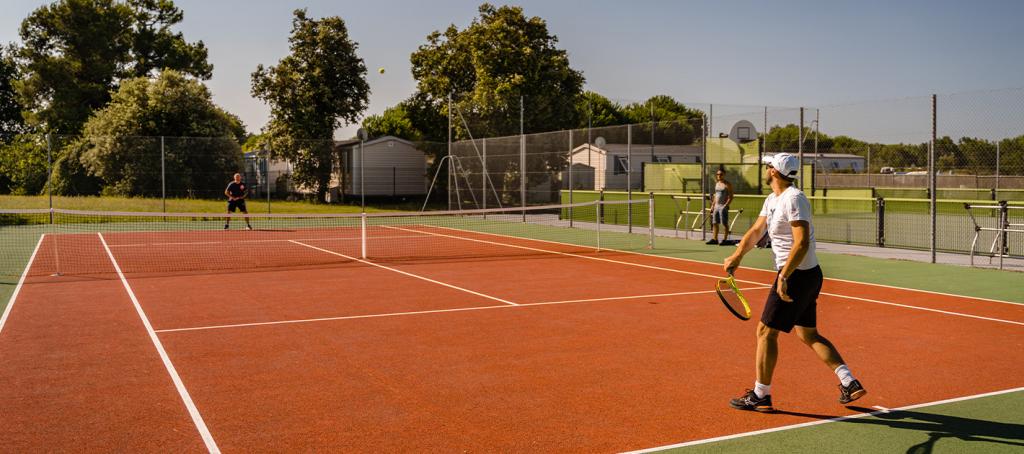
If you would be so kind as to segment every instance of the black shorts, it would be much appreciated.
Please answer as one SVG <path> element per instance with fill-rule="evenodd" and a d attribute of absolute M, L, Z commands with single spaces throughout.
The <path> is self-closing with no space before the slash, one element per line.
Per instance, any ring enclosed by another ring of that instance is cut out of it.
<path fill-rule="evenodd" d="M 247 213 L 246 205 L 244 199 L 240 199 L 236 200 L 232 200 L 228 201 L 228 205 L 227 209 L 229 213 L 233 213 L 236 209 L 244 213 Z"/>
<path fill-rule="evenodd" d="M 787 280 L 787 294 L 794 301 L 790 302 L 782 301 L 777 292 L 774 282 L 761 317 L 761 322 L 771 328 L 788 333 L 795 326 L 812 328 L 816 327 L 816 300 L 822 287 L 823 275 L 819 265 L 811 269 L 794 271 Z"/>

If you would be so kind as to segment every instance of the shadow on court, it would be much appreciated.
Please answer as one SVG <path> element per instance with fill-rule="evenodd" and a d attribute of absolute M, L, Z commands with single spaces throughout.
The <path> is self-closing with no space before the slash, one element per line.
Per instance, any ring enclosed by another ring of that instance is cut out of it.
<path fill-rule="evenodd" d="M 909 410 L 895 410 L 888 413 L 880 413 L 872 417 L 840 420 L 841 423 L 891 428 L 918 432 L 927 435 L 927 440 L 909 447 L 905 452 L 909 454 L 931 454 L 937 443 L 944 439 L 956 439 L 968 442 L 984 442 L 1024 448 L 1024 424 L 1007 423 L 945 415 Z M 783 414 L 818 419 L 836 419 L 839 415 L 824 415 L 780 410 L 776 410 L 773 414 Z M 854 406 L 847 406 L 852 410 L 865 413 L 877 412 L 876 409 Z"/>

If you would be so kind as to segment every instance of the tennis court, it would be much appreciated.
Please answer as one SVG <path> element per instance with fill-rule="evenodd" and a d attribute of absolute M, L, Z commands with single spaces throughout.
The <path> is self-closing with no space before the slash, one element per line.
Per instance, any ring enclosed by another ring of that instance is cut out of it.
<path fill-rule="evenodd" d="M 648 254 L 648 232 L 601 232 L 602 207 L 596 203 L 460 215 L 402 216 L 253 216 L 254 231 L 244 231 L 239 217 L 226 232 L 220 217 L 62 212 L 56 227 L 41 227 L 43 213 L 24 213 L 14 236 L 27 243 L 23 275 L 0 324 L 0 382 L 6 417 L 0 433 L 10 450 L 283 451 L 320 446 L 337 451 L 560 451 L 613 452 L 723 442 L 753 431 L 789 430 L 793 426 L 991 393 L 1021 391 L 1023 304 L 828 279 L 819 303 L 822 331 L 837 344 L 870 393 L 853 408 L 838 405 L 835 376 L 791 336 L 783 336 L 775 389 L 777 413 L 768 415 L 728 409 L 727 402 L 752 382 L 754 322 L 740 323 L 723 308 L 713 290 L 722 268 L 716 264 Z M 774 273 L 746 267 L 736 276 L 758 314 Z M 642 220 L 649 214 L 644 203 L 618 205 Z"/>

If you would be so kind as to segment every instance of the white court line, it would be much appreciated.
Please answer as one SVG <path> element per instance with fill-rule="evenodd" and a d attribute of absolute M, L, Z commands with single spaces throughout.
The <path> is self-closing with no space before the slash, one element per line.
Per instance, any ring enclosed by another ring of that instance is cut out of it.
<path fill-rule="evenodd" d="M 715 289 L 698 291 L 617 297 L 542 302 L 534 303 L 523 303 L 516 305 L 474 306 L 476 307 L 456 308 L 389 313 L 302 319 L 220 325 L 216 325 L 155 330 L 159 333 L 208 330 L 216 329 L 248 327 L 274 325 L 344 320 L 403 316 L 455 312 L 474 311 L 495 309 L 524 308 L 535 306 L 555 305 L 623 299 L 632 299 L 656 297 L 705 294 L 714 293 Z"/>
<path fill-rule="evenodd" d="M 143 324 L 174 384 L 192 419 L 207 448 L 210 453 L 221 453 L 217 445 L 179 375 L 154 330 L 131 287 L 126 279 L 105 240 L 101 232 L 97 234 L 115 269 Z"/>
<path fill-rule="evenodd" d="M 578 254 L 534 248 L 525 246 L 502 243 L 431 232 L 421 232 L 427 234 L 469 241 L 478 242 L 514 248 L 545 252 L 560 255 L 565 255 L 627 265 L 685 274 L 718 278 L 718 277 L 710 275 L 643 264 L 589 256 Z M 1024 326 L 1024 322 L 1018 322 L 963 313 L 895 303 L 865 298 L 831 293 L 821 292 L 821 295 L 825 295 L 842 298 L 851 299 L 859 301 L 893 306 L 977 319 L 1020 325 Z M 430 227 L 457 231 L 461 232 L 491 234 L 483 232 L 467 231 L 438 226 L 428 226 Z M 735 279 L 739 282 L 768 286 L 769 285 L 757 282 Z M 409 230 L 399 227 L 387 226 L 387 228 L 402 230 Z M 528 241 L 535 241 L 531 239 L 519 238 Z M 644 254 L 643 255 L 653 257 L 659 257 Z"/>
<path fill-rule="evenodd" d="M 1024 322 L 1020 322 L 1002 319 L 981 316 L 956 312 L 916 306 L 889 302 L 859 297 L 836 294 L 824 292 L 819 293 L 823 295 L 872 303 L 913 309 L 950 315 L 977 319 L 1004 323 L 1024 326 Z"/>
<path fill-rule="evenodd" d="M 876 416 L 884 413 L 909 410 L 925 407 L 945 404 L 1024 391 L 1024 387 L 1010 389 L 943 400 L 919 404 L 867 413 L 861 413 L 822 420 L 783 426 L 767 429 L 680 443 L 649 448 L 629 452 L 625 454 L 634 454 L 655 452 L 664 450 L 711 443 L 758 435 L 795 429 L 868 417 Z"/>
<path fill-rule="evenodd" d="M 45 234 L 42 234 L 39 239 L 21 276 L 10 298 L 2 316 L 0 316 L 0 332 L 2 332 L 13 306 L 27 277 L 27 276 L 45 236 Z"/>
<path fill-rule="evenodd" d="M 524 303 L 520 305 L 526 306 L 546 304 L 555 304 L 570 303 L 603 301 L 616 300 L 637 299 L 661 297 L 687 295 L 711 293 L 715 293 L 717 290 L 706 290 L 702 291 L 694 291 L 669 293 L 653 294 L 629 296 L 604 297 L 600 298 L 582 299 L 557 301 L 537 303 Z M 769 289 L 771 286 L 764 285 L 756 287 L 750 287 L 739 289 L 742 291 Z"/>
<path fill-rule="evenodd" d="M 907 291 L 924 293 L 990 302 L 1008 304 L 1019 306 L 1023 303 L 973 296 L 968 296 L 935 291 L 894 286 L 869 282 L 849 280 L 831 277 L 825 277 L 825 281 L 832 281 L 866 285 Z M 687 262 L 721 266 L 721 262 L 712 262 L 665 255 L 658 255 L 626 250 L 610 249 L 612 251 L 640 256 L 666 259 Z M 495 233 L 436 226 L 429 226 L 457 231 L 502 237 L 561 245 L 578 246 L 568 243 L 541 239 L 527 238 Z M 768 273 L 775 275 L 776 271 L 741 266 L 740 269 Z"/>
<path fill-rule="evenodd" d="M 368 261 L 346 255 L 293 240 L 288 240 L 292 243 L 351 260 L 356 261 L 391 271 L 411 277 L 454 289 L 504 303 L 510 305 L 518 305 L 518 303 L 499 298 L 474 291 L 418 275 Z"/>
<path fill-rule="evenodd" d="M 433 232 L 414 230 L 392 226 L 381 226 L 386 228 L 443 237 L 513 248 L 588 259 L 637 267 L 710 278 L 717 280 L 724 276 L 713 275 L 656 266 L 591 256 L 567 252 L 548 250 L 513 244 L 496 242 L 486 240 L 449 235 Z M 439 226 L 426 226 L 424 227 L 452 230 L 465 233 L 482 233 L 478 232 L 468 231 Z M 759 285 L 768 285 L 760 282 L 734 279 L 738 282 Z M 523 239 L 531 241 L 533 239 Z"/>
<path fill-rule="evenodd" d="M 882 413 L 891 413 L 892 411 L 891 409 L 881 406 L 875 405 L 871 407 L 874 408 L 878 410 Z"/>
<path fill-rule="evenodd" d="M 204 242 L 171 242 L 137 243 L 111 244 L 110 248 L 129 247 L 161 246 L 170 245 L 194 245 L 217 244 L 260 243 L 286 242 L 293 241 L 325 241 L 348 240 L 354 241 L 361 240 L 361 237 L 320 237 L 316 238 L 273 239 L 253 240 L 210 241 Z M 424 238 L 429 236 L 424 235 L 399 235 L 385 237 L 388 239 L 395 239 Z"/>

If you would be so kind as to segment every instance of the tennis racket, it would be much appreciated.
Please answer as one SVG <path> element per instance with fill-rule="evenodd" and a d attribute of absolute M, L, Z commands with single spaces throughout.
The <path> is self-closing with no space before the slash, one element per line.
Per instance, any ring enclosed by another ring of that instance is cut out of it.
<path fill-rule="evenodd" d="M 751 316 L 751 309 L 746 299 L 740 291 L 735 281 L 734 277 L 730 274 L 727 278 L 719 279 L 716 284 L 716 292 L 719 298 L 730 312 L 738 318 L 742 320 L 749 320 Z"/>

